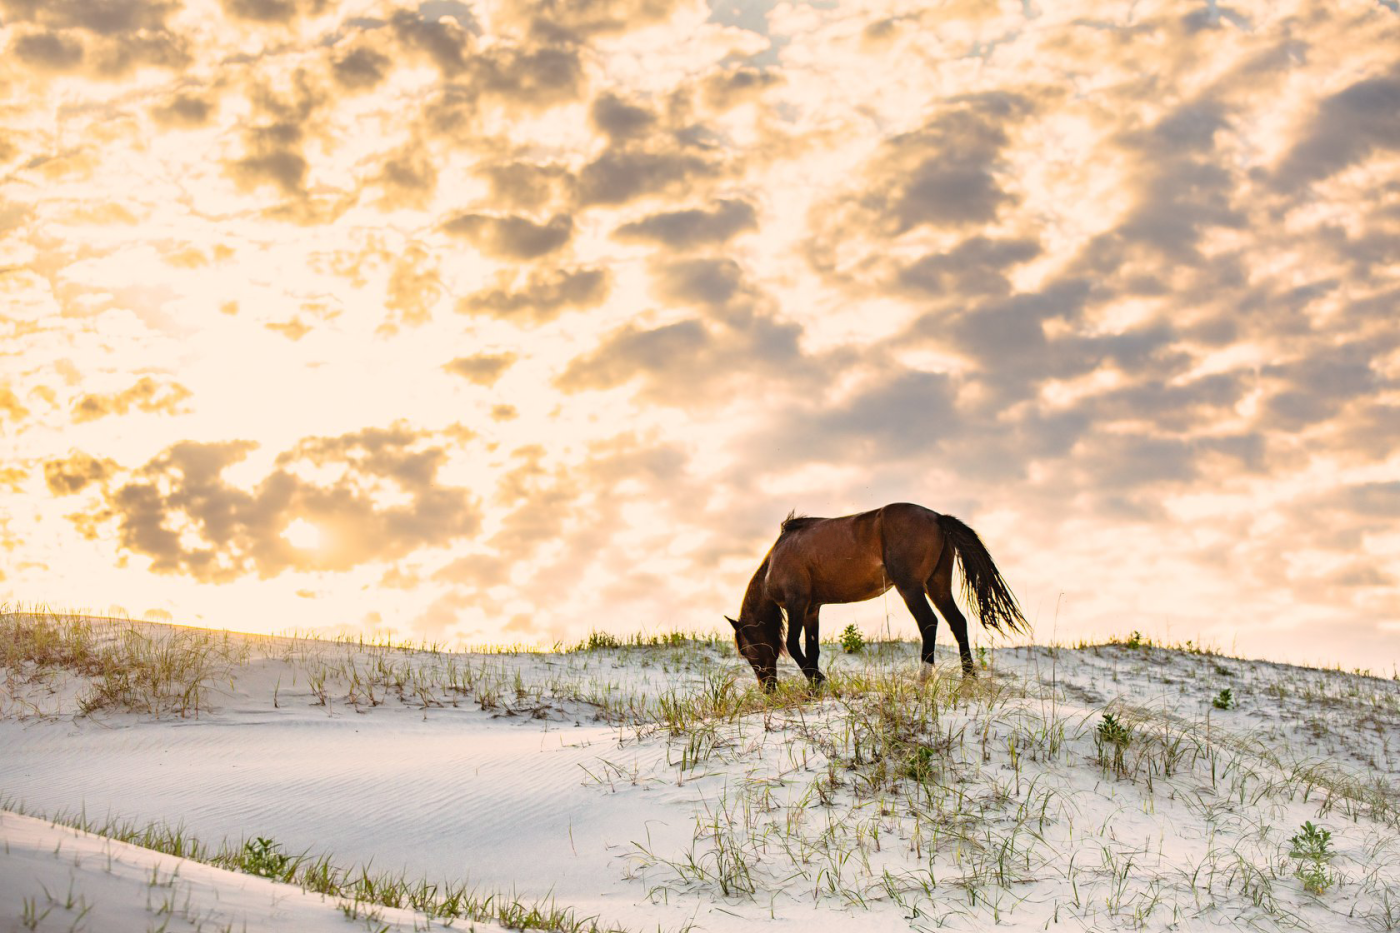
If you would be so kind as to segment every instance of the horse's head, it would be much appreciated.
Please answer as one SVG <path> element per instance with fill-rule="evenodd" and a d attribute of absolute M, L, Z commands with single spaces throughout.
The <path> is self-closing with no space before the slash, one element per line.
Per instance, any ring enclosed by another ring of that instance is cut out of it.
<path fill-rule="evenodd" d="M 765 690 L 772 691 L 777 687 L 777 663 L 780 651 L 779 633 L 756 621 L 743 622 L 725 616 L 735 630 L 736 647 L 740 655 L 749 661 L 760 683 Z"/>

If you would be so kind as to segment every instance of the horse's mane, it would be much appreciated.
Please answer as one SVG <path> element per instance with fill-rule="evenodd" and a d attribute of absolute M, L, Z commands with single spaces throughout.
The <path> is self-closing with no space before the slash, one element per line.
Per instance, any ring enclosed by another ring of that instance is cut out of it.
<path fill-rule="evenodd" d="M 780 535 L 799 530 L 817 522 L 825 521 L 826 519 L 822 517 L 809 516 L 796 514 L 795 510 L 792 510 L 782 522 L 780 526 Z"/>

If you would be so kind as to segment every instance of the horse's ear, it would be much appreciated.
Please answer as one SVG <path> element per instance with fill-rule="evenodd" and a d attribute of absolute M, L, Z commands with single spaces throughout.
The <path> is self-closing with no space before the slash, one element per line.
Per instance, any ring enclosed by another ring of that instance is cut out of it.
<path fill-rule="evenodd" d="M 740 627 L 740 623 L 736 620 L 726 615 L 725 614 L 724 618 L 731 623 L 732 626 L 737 629 Z"/>

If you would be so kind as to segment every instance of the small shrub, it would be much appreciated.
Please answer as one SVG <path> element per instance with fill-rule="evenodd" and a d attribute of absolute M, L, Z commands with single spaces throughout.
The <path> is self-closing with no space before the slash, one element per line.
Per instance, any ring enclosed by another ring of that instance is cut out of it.
<path fill-rule="evenodd" d="M 988 648 L 985 646 L 978 646 L 976 650 L 976 654 L 979 666 L 984 670 L 990 669 L 990 657 Z"/>
<path fill-rule="evenodd" d="M 1211 701 L 1214 707 L 1221 710 L 1229 710 L 1234 708 L 1235 702 L 1231 690 L 1227 688 L 1221 690 L 1217 696 Z"/>
<path fill-rule="evenodd" d="M 237 869 L 261 877 L 283 879 L 289 874 L 289 868 L 294 868 L 292 858 L 281 851 L 280 845 L 266 837 L 257 837 L 253 840 L 246 841 L 242 851 L 237 858 Z"/>
<path fill-rule="evenodd" d="M 1131 743 L 1132 736 L 1130 727 L 1123 723 L 1112 713 L 1105 713 L 1095 733 L 1096 750 L 1100 763 L 1106 767 L 1111 766 L 1119 776 L 1126 774 L 1125 752 Z"/>
<path fill-rule="evenodd" d="M 1334 883 L 1335 879 L 1329 867 L 1334 854 L 1330 847 L 1330 831 L 1317 827 L 1309 821 L 1304 823 L 1299 832 L 1290 839 L 1290 857 L 1299 861 L 1295 873 L 1303 882 L 1305 890 L 1314 894 L 1321 895 Z"/>
<path fill-rule="evenodd" d="M 932 777 L 935 771 L 935 754 L 933 748 L 926 746 L 916 746 L 904 764 L 904 772 L 906 776 L 920 783 L 925 783 Z"/>
<path fill-rule="evenodd" d="M 847 653 L 856 653 L 861 651 L 865 646 L 865 640 L 860 632 L 854 624 L 849 624 L 842 632 L 840 638 L 840 643 L 843 649 Z"/>
<path fill-rule="evenodd" d="M 1145 647 L 1147 643 L 1144 640 L 1140 632 L 1134 629 L 1125 644 L 1125 646 L 1131 649 L 1139 649 Z"/>

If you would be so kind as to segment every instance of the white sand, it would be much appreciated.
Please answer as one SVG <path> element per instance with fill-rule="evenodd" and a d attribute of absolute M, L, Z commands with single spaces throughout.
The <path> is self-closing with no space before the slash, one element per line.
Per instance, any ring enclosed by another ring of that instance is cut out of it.
<path fill-rule="evenodd" d="M 73 704 L 84 683 L 61 676 L 11 689 L 0 729 L 0 795 L 27 813 L 177 824 L 209 846 L 269 836 L 291 853 L 329 854 L 334 861 L 547 900 L 629 930 L 788 928 L 793 929 L 1048 929 L 1389 929 L 1399 922 L 1400 852 L 1394 825 L 1304 779 L 1309 766 L 1369 783 L 1392 804 L 1400 774 L 1400 686 L 1389 681 L 1165 651 L 1020 649 L 997 652 L 988 682 L 1054 684 L 1055 691 L 954 704 L 938 722 L 944 745 L 929 737 L 940 787 L 956 789 L 956 810 L 895 791 L 866 793 L 852 742 L 861 738 L 857 703 L 830 698 L 669 738 L 661 731 L 604 723 L 580 694 L 655 698 L 667 690 L 698 690 L 727 671 L 752 678 L 730 650 L 638 649 L 564 655 L 451 656 L 249 638 L 247 657 L 229 665 L 197 718 L 102 712 L 77 717 Z M 77 928 L 118 933 L 158 928 L 167 893 L 180 903 L 173 929 L 357 930 L 332 900 L 249 876 L 165 857 L 6 813 L 0 823 L 0 930 L 20 929 L 26 898 L 42 909 L 74 892 L 90 910 Z M 1184 758 L 1173 775 L 1113 776 L 1094 759 L 1093 734 L 1106 707 L 1148 732 L 1217 753 Z M 1305 819 L 1332 830 L 1337 882 L 1320 897 L 1303 891 L 1287 841 Z M 365 691 L 355 680 L 387 665 L 417 672 L 421 689 Z M 916 675 L 915 650 L 906 644 L 888 662 L 826 651 L 838 671 L 870 665 Z M 476 665 L 474 691 L 440 689 L 456 665 Z M 77 913 L 59 905 L 37 929 L 69 930 Z M 1239 710 L 1215 711 L 1208 700 L 1227 685 L 1239 699 Z M 1065 733 L 1059 751 L 1033 746 L 1049 722 Z M 403 912 L 383 910 L 378 926 L 414 928 Z M 150 884 L 178 871 L 174 888 Z"/>
<path fill-rule="evenodd" d="M 267 879 L 179 858 L 0 810 L 0 837 L 5 841 L 0 860 L 0 901 L 6 910 L 0 916 L 0 931 L 41 930 L 143 931 L 294 930 L 303 933 L 343 933 L 352 929 L 410 931 L 422 920 L 406 910 L 361 905 L 348 913 L 336 901 Z"/>

